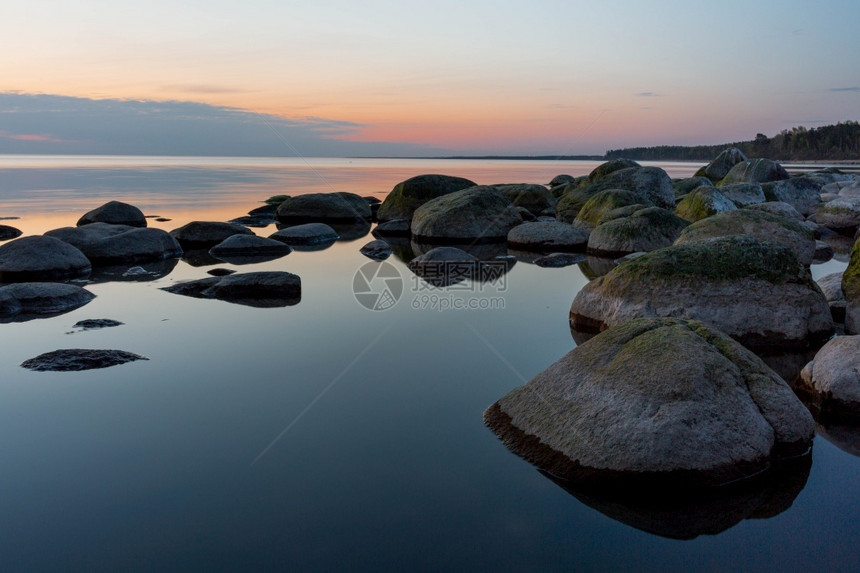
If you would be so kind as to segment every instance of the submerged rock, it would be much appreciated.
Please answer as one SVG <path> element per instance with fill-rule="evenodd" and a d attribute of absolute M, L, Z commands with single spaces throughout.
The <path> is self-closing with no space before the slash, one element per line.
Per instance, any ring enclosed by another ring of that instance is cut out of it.
<path fill-rule="evenodd" d="M 801 380 L 806 390 L 813 395 L 816 409 L 820 411 L 820 419 L 831 421 L 843 421 L 860 422 L 860 336 L 839 336 L 826 343 L 801 373 Z"/>
<path fill-rule="evenodd" d="M 91 273 L 91 263 L 80 250 L 56 238 L 44 236 L 28 236 L 13 240 L 0 246 L 0 282 L 13 282 L 58 280 L 85 277 Z"/>
<path fill-rule="evenodd" d="M 554 221 L 535 221 L 518 225 L 510 230 L 507 237 L 507 243 L 510 248 L 521 250 L 554 251 L 584 251 L 588 240 L 588 231 L 570 224 Z"/>
<path fill-rule="evenodd" d="M 124 225 L 132 227 L 147 227 L 146 218 L 140 209 L 132 205 L 116 201 L 111 201 L 83 215 L 77 222 L 77 226 L 82 226 L 94 223 L 102 223 L 120 225 Z"/>
<path fill-rule="evenodd" d="M 580 483 L 689 488 L 722 486 L 755 476 L 780 460 L 806 454 L 811 448 L 815 425 L 811 416 L 786 383 L 752 353 L 716 329 L 699 321 L 664 319 L 635 319 L 602 333 L 578 347 L 523 386 L 509 393 L 484 412 L 485 422 L 515 453 L 554 475 Z"/>
<path fill-rule="evenodd" d="M 91 330 L 115 327 L 125 325 L 122 322 L 110 319 L 87 319 L 76 322 L 73 326 L 73 328 L 80 328 L 86 330 Z"/>
<path fill-rule="evenodd" d="M 496 242 L 505 241 L 510 230 L 524 221 L 510 201 L 490 187 L 473 187 L 436 198 L 425 203 L 414 212 L 411 227 L 412 235 L 419 241 L 431 243 L 483 242 Z"/>
<path fill-rule="evenodd" d="M 570 312 L 571 326 L 577 330 L 598 331 L 638 317 L 671 317 L 704 321 L 713 325 L 752 349 L 803 348 L 820 343 L 833 333 L 833 324 L 828 304 L 806 268 L 788 247 L 772 241 L 761 242 L 751 237 L 734 235 L 703 242 L 697 242 L 660 249 L 621 265 L 583 287 L 574 299 Z"/>
<path fill-rule="evenodd" d="M 68 227 L 47 231 L 45 235 L 59 239 L 81 250 L 93 265 L 102 266 L 164 260 L 181 257 L 183 251 L 178 241 L 164 230 L 153 228 L 142 228 L 124 225 L 96 222 L 77 227 Z"/>
<path fill-rule="evenodd" d="M 95 298 L 93 294 L 78 286 L 60 283 L 30 283 L 26 282 L 0 286 L 0 322 L 14 321 L 18 322 L 57 315 L 72 311 L 88 303 Z"/>
<path fill-rule="evenodd" d="M 143 356 L 120 350 L 82 349 L 63 349 L 43 354 L 22 363 L 22 367 L 36 371 L 53 371 L 57 372 L 70 371 L 79 371 L 104 368 L 139 360 L 150 360 Z"/>
<path fill-rule="evenodd" d="M 744 235 L 753 237 L 763 241 L 768 240 L 780 243 L 791 249 L 803 265 L 811 265 L 816 251 L 816 243 L 812 233 L 798 222 L 765 212 L 745 209 L 720 213 L 694 223 L 681 232 L 675 244 L 679 245 L 709 240 L 720 237 L 735 235 Z"/>
<path fill-rule="evenodd" d="M 367 257 L 377 261 L 381 261 L 387 259 L 392 254 L 392 250 L 388 243 L 382 240 L 375 240 L 366 244 L 360 249 L 360 253 Z"/>
<path fill-rule="evenodd" d="M 404 219 L 411 220 L 415 210 L 429 200 L 471 187 L 477 186 L 474 182 L 464 178 L 434 174 L 426 174 L 413 177 L 397 184 L 383 201 L 377 213 L 377 219 L 382 222 L 398 219 Z"/>
<path fill-rule="evenodd" d="M 301 282 L 299 276 L 286 272 L 275 271 L 271 272 L 254 272 L 228 275 L 221 277 L 214 277 L 179 283 L 160 289 L 168 292 L 196 298 L 213 299 L 249 306 L 264 308 L 282 307 L 298 304 L 301 298 Z"/>
<path fill-rule="evenodd" d="M 671 245 L 689 223 L 668 210 L 657 207 L 649 207 L 634 212 L 628 217 L 614 219 L 597 226 L 589 235 L 587 250 L 589 254 L 608 257 L 616 257 L 638 252 L 648 252 Z"/>

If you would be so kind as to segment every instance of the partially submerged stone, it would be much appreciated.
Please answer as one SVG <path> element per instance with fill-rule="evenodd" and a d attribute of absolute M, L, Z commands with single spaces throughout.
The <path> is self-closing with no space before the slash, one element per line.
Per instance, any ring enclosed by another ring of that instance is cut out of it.
<path fill-rule="evenodd" d="M 382 222 L 398 219 L 411 219 L 415 210 L 429 200 L 464 189 L 476 186 L 474 182 L 465 178 L 436 174 L 422 174 L 398 183 L 386 197 L 377 211 L 377 219 Z"/>
<path fill-rule="evenodd" d="M 53 316 L 69 312 L 86 304 L 95 298 L 93 294 L 78 286 L 61 283 L 52 283 L 26 282 L 0 286 L 0 322 L 14 321 L 18 322 L 38 318 Z"/>
<path fill-rule="evenodd" d="M 534 264 L 540 267 L 547 268 L 561 268 L 578 264 L 586 261 L 586 257 L 581 254 L 576 254 L 564 252 L 559 253 L 552 253 L 538 258 L 534 260 Z"/>
<path fill-rule="evenodd" d="M 660 487 L 675 486 L 681 489 L 721 486 L 756 476 L 779 461 L 810 452 L 815 427 L 811 416 L 786 383 L 756 356 L 713 327 L 697 321 L 662 318 L 632 320 L 611 329 L 582 344 L 526 384 L 509 393 L 484 412 L 485 422 L 514 452 L 552 474 L 575 482 Z"/>
<path fill-rule="evenodd" d="M 84 349 L 62 349 L 43 354 L 22 363 L 22 367 L 36 371 L 53 371 L 57 372 L 90 370 L 109 367 L 139 360 L 150 360 L 144 356 L 120 350 Z"/>
<path fill-rule="evenodd" d="M 802 265 L 790 249 L 781 244 L 745 236 L 734 235 L 703 242 L 697 242 L 660 249 L 621 265 L 583 287 L 574 299 L 570 313 L 571 326 L 577 330 L 598 331 L 638 317 L 669 317 L 698 320 L 709 323 L 749 347 L 759 349 L 802 348 L 821 343 L 833 333 L 833 323 L 829 307 L 806 266 Z"/>
<path fill-rule="evenodd" d="M 4 241 L 16 238 L 22 235 L 22 231 L 14 227 L 6 225 L 0 225 L 0 241 Z"/>
<path fill-rule="evenodd" d="M 636 252 L 647 252 L 669 246 L 676 240 L 681 232 L 689 223 L 668 210 L 657 207 L 649 207 L 635 212 L 628 217 L 615 219 L 597 226 L 589 236 L 587 250 L 589 254 L 607 257 L 617 257 Z"/>
<path fill-rule="evenodd" d="M 111 319 L 86 319 L 77 322 L 72 326 L 75 328 L 79 328 L 85 330 L 94 330 L 106 328 L 110 328 L 125 325 L 122 322 Z"/>
<path fill-rule="evenodd" d="M 283 242 L 254 235 L 233 235 L 210 249 L 209 253 L 218 258 L 241 256 L 269 256 L 280 257 L 288 254 L 292 251 L 289 246 Z"/>
<path fill-rule="evenodd" d="M 814 407 L 819 413 L 820 418 L 831 422 L 836 420 L 845 421 L 860 422 L 860 336 L 838 336 L 825 344 L 816 355 L 814 360 L 807 365 L 801 374 L 801 381 L 805 388 L 814 398 Z"/>
<path fill-rule="evenodd" d="M 77 226 L 81 226 L 96 223 L 102 223 L 131 226 L 132 227 L 146 227 L 147 225 L 145 216 L 139 208 L 129 204 L 117 201 L 111 201 L 83 215 L 77 222 Z"/>
<path fill-rule="evenodd" d="M 587 230 L 557 221 L 537 221 L 524 223 L 513 228 L 508 232 L 507 243 L 510 248 L 529 251 L 533 250 L 540 251 L 584 251 L 587 244 L 589 234 Z"/>
<path fill-rule="evenodd" d="M 329 225 L 322 223 L 308 223 L 284 228 L 269 236 L 270 239 L 282 242 L 292 246 L 303 246 L 326 245 L 330 244 L 336 241 L 339 237 L 338 233 Z"/>
<path fill-rule="evenodd" d="M 178 241 L 164 230 L 153 228 L 142 228 L 125 225 L 95 222 L 77 227 L 66 227 L 49 231 L 44 234 L 59 239 L 81 250 L 93 265 L 103 266 L 165 260 L 180 257 L 183 251 Z"/>
<path fill-rule="evenodd" d="M 411 221 L 408 219 L 394 219 L 379 223 L 373 230 L 373 236 L 392 237 L 409 237 L 411 234 Z"/>
<path fill-rule="evenodd" d="M 242 225 L 232 223 L 203 221 L 194 221 L 170 232 L 171 236 L 175 238 L 186 250 L 208 249 L 231 236 L 238 234 L 247 235 L 254 235 L 253 231 Z"/>
<path fill-rule="evenodd" d="M 510 230 L 524 221 L 512 203 L 492 188 L 479 186 L 451 193 L 426 202 L 414 212 L 411 227 L 412 235 L 419 241 L 431 243 L 485 242 L 498 242 L 505 241 Z"/>
<path fill-rule="evenodd" d="M 392 250 L 388 243 L 382 240 L 374 240 L 366 244 L 360 249 L 360 253 L 373 260 L 380 261 L 387 259 L 392 254 Z"/>
<path fill-rule="evenodd" d="M 707 241 L 715 238 L 736 235 L 746 235 L 762 240 L 770 240 L 783 244 L 792 250 L 803 265 L 811 265 L 816 251 L 816 243 L 812 233 L 798 222 L 762 211 L 741 209 L 720 213 L 698 221 L 689 226 L 680 233 L 675 244 L 681 245 L 694 242 Z"/>
<path fill-rule="evenodd" d="M 249 306 L 264 308 L 282 307 L 298 304 L 301 298 L 301 278 L 289 272 L 273 271 L 271 272 L 253 272 L 214 277 L 179 283 L 160 289 L 173 293 L 196 298 L 213 299 Z"/>
<path fill-rule="evenodd" d="M 63 280 L 88 276 L 92 268 L 90 261 L 80 250 L 56 238 L 44 236 L 28 236 L 13 240 L 0 246 L 0 282 L 17 282 Z"/>
<path fill-rule="evenodd" d="M 278 206 L 275 217 L 282 222 L 315 222 L 369 220 L 372 216 L 371 207 L 360 195 L 346 192 L 334 192 L 332 193 L 317 193 L 301 195 L 289 198 Z"/>

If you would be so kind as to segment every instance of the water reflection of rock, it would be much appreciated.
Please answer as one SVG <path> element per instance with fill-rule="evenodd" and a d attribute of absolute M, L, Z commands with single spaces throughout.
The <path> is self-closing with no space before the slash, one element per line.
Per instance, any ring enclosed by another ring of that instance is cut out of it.
<path fill-rule="evenodd" d="M 459 245 L 460 246 L 448 245 L 442 246 L 417 243 L 413 241 L 410 245 L 415 256 L 409 260 L 407 267 L 415 274 L 431 285 L 439 287 L 453 286 L 470 279 L 474 283 L 499 283 L 517 262 L 515 258 L 506 254 L 506 249 L 503 244 Z M 399 256 L 395 250 L 395 255 Z"/>
<path fill-rule="evenodd" d="M 455 244 L 446 244 L 443 246 L 457 248 L 465 252 L 480 260 L 489 260 L 508 255 L 506 244 L 502 242 L 478 244 L 471 243 Z M 435 248 L 440 247 L 440 244 L 436 244 L 414 241 L 410 242 L 415 256 L 419 256 L 425 254 Z"/>
<path fill-rule="evenodd" d="M 208 248 L 203 249 L 186 249 L 183 254 L 182 260 L 193 267 L 202 267 L 222 264 L 224 262 L 210 254 Z"/>
<path fill-rule="evenodd" d="M 384 240 L 388 243 L 392 250 L 393 255 L 402 262 L 407 264 L 417 256 L 413 249 L 411 240 L 407 237 L 386 236 Z"/>
<path fill-rule="evenodd" d="M 683 540 L 693 539 L 701 535 L 715 535 L 732 527 L 746 519 L 768 519 L 786 511 L 806 485 L 812 463 L 811 454 L 781 464 L 766 476 L 740 485 L 699 493 L 680 493 L 674 490 L 655 491 L 649 490 L 582 488 L 541 471 L 541 473 L 584 504 L 615 520 L 645 532 L 667 538 Z"/>
<path fill-rule="evenodd" d="M 371 221 L 360 219 L 349 221 L 326 221 L 325 224 L 332 228 L 338 235 L 337 242 L 350 242 L 367 236 L 371 230 Z M 308 222 L 296 221 L 289 222 L 279 222 L 276 229 L 281 230 L 306 224 Z M 295 246 L 291 241 L 289 244 L 294 247 Z M 325 248 L 331 245 L 326 244 Z M 304 251 L 309 249 L 300 249 Z"/>
<path fill-rule="evenodd" d="M 167 259 L 167 260 L 131 265 L 127 264 L 114 266 L 94 267 L 88 281 L 90 283 L 125 282 L 144 282 L 153 281 L 168 276 L 177 266 L 179 259 Z"/>
<path fill-rule="evenodd" d="M 860 426 L 846 425 L 830 425 L 818 423 L 816 427 L 817 434 L 840 449 L 852 455 L 860 457 Z"/>
<path fill-rule="evenodd" d="M 794 383 L 804 366 L 815 357 L 816 352 L 821 347 L 820 343 L 810 348 L 801 351 L 791 352 L 781 352 L 775 353 L 763 352 L 756 350 L 756 353 L 764 362 L 790 385 L 794 387 Z"/>
<path fill-rule="evenodd" d="M 587 260 L 579 264 L 580 271 L 590 280 L 593 280 L 608 273 L 622 262 L 622 258 L 611 258 L 599 257 L 591 255 L 587 255 Z"/>

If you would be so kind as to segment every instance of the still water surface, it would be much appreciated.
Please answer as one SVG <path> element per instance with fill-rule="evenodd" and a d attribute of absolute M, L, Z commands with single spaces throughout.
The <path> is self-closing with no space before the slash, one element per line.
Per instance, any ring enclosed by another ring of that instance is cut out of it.
<path fill-rule="evenodd" d="M 98 297 L 86 307 L 58 317 L 0 326 L 0 562 L 3 570 L 449 570 L 811 570 L 860 570 L 860 463 L 857 431 L 833 428 L 830 440 L 817 436 L 808 480 L 787 494 L 791 506 L 776 514 L 760 510 L 760 501 L 716 507 L 687 530 L 688 541 L 639 530 L 583 503 L 511 453 L 482 425 L 482 411 L 495 400 L 540 372 L 575 346 L 566 320 L 570 302 L 587 280 L 578 267 L 543 269 L 520 262 L 497 284 L 429 291 L 395 256 L 389 259 L 404 278 L 405 292 L 393 309 L 372 312 L 355 302 L 352 277 L 368 260 L 357 252 L 369 235 L 319 252 L 294 252 L 277 261 L 247 266 L 217 265 L 240 270 L 286 270 L 302 277 L 302 301 L 294 307 L 262 309 L 172 295 L 158 289 L 180 280 L 204 277 L 211 267 L 179 262 L 168 275 L 146 282 L 107 282 L 87 286 Z M 82 213 L 112 199 L 125 200 L 173 221 L 151 224 L 169 230 L 192 220 L 225 220 L 242 215 L 270 195 L 338 190 L 382 196 L 397 182 L 419 173 L 438 172 L 467 177 L 479 183 L 546 182 L 559 173 L 587 174 L 597 163 L 410 160 L 350 160 L 0 157 L 0 216 L 20 216 L 10 223 L 30 234 L 73 224 Z M 81 373 L 34 373 L 18 367 L 22 361 L 52 349 L 118 348 L 147 356 L 151 360 Z M 424 302 L 428 294 L 445 298 L 503 300 L 503 308 L 441 311 Z M 683 530 L 689 515 L 662 515 L 658 507 L 636 522 L 663 520 L 662 532 Z M 112 318 L 126 323 L 121 327 L 83 332 L 72 327 L 84 318 Z M 661 164 L 673 177 L 690 176 L 698 165 Z M 812 269 L 817 276 L 845 267 L 838 261 Z"/>

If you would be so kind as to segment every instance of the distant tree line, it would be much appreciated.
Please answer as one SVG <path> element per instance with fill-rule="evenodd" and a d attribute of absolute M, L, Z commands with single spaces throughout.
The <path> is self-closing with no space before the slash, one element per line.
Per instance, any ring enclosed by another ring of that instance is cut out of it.
<path fill-rule="evenodd" d="M 787 161 L 820 160 L 860 160 L 860 124 L 856 121 L 847 121 L 811 129 L 803 127 L 795 127 L 789 130 L 784 130 L 772 138 L 760 133 L 753 140 L 715 145 L 695 146 L 663 146 L 630 148 L 606 151 L 605 159 L 626 158 L 636 160 L 675 160 L 710 161 L 727 147 L 738 147 L 747 157 L 764 158 Z"/>

